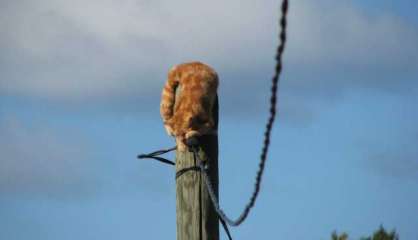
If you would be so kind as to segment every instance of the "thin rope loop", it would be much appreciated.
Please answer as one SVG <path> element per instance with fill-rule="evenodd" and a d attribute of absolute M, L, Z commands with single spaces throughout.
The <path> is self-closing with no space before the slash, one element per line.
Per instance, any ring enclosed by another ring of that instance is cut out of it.
<path fill-rule="evenodd" d="M 140 159 L 145 159 L 149 158 L 150 159 L 154 159 L 163 163 L 165 163 L 171 165 L 175 165 L 175 162 L 172 161 L 165 158 L 159 157 L 158 156 L 166 153 L 169 152 L 173 151 L 177 149 L 176 145 L 175 147 L 171 147 L 173 148 L 159 150 L 148 154 L 141 154 L 136 157 Z"/>

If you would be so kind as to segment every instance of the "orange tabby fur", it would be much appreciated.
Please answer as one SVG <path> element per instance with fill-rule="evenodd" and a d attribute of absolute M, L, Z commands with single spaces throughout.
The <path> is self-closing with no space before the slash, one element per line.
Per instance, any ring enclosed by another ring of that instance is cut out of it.
<path fill-rule="evenodd" d="M 212 109 L 216 96 L 218 85 L 218 75 L 211 67 L 199 62 L 191 62 L 174 66 L 169 72 L 167 81 L 162 92 L 162 96 L 160 108 L 160 112 L 166 129 L 168 133 L 176 138 L 178 150 L 182 151 L 186 150 L 185 140 L 194 136 L 199 136 L 212 133 L 215 129 L 215 124 L 212 118 Z M 180 93 L 176 98 L 176 91 L 179 86 Z"/>

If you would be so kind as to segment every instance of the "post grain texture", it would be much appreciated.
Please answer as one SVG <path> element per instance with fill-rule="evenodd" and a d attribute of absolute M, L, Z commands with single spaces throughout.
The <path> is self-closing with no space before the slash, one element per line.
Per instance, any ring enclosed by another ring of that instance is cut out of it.
<path fill-rule="evenodd" d="M 219 219 L 211 201 L 205 185 L 203 177 L 199 171 L 190 170 L 178 177 L 176 181 L 176 194 L 177 240 L 219 240 Z M 199 137 L 199 155 L 201 160 L 209 162 L 209 173 L 216 195 L 218 195 L 218 139 L 217 135 L 207 135 Z M 197 166 L 197 159 L 195 159 L 192 152 L 186 151 L 184 152 L 176 151 L 176 173 L 182 169 Z M 218 127 L 218 97 L 213 105 L 213 119 L 215 120 L 216 130 Z M 176 95 L 180 94 L 178 90 Z"/>

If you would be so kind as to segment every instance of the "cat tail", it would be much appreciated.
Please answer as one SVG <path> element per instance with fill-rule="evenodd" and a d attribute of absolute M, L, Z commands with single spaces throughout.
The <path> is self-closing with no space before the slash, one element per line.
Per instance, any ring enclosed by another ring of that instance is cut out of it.
<path fill-rule="evenodd" d="M 161 98 L 160 111 L 161 116 L 165 125 L 167 126 L 167 122 L 172 118 L 174 110 L 175 99 L 176 89 L 179 84 L 178 78 L 176 72 L 176 67 L 173 67 L 169 72 L 167 81 L 163 89 Z"/>

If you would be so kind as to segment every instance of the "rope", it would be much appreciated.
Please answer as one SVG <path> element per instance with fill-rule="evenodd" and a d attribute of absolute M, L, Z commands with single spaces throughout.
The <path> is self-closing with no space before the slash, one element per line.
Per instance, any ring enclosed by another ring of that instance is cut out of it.
<path fill-rule="evenodd" d="M 197 152 L 196 145 L 191 146 L 195 157 L 198 158 L 198 166 L 203 174 L 205 183 L 211 199 L 217 213 L 222 220 L 232 226 L 238 226 L 246 219 L 251 209 L 254 205 L 260 190 L 261 183 L 268 151 L 270 144 L 271 133 L 276 114 L 277 96 L 277 92 L 279 77 L 282 70 L 282 57 L 286 41 L 286 30 L 287 22 L 286 18 L 288 9 L 288 0 L 283 0 L 281 8 L 282 14 L 280 21 L 281 29 L 280 36 L 280 44 L 277 50 L 276 59 L 277 63 L 275 69 L 275 73 L 272 80 L 271 96 L 270 101 L 270 115 L 267 122 L 261 156 L 253 192 L 249 201 L 242 212 L 236 220 L 229 218 L 220 207 L 207 171 L 207 166 L 205 166 L 205 162 L 201 161 Z"/>
<path fill-rule="evenodd" d="M 175 162 L 172 161 L 165 158 L 159 157 L 158 156 L 166 153 L 169 152 L 176 150 L 176 147 L 172 147 L 172 148 L 160 150 L 147 154 L 141 154 L 137 156 L 137 158 L 142 159 L 154 159 L 163 163 L 165 163 L 171 165 L 175 165 Z M 176 176 L 175 177 L 176 179 L 183 175 L 185 173 L 192 170 L 194 171 L 198 171 L 203 172 L 201 168 L 205 166 L 190 166 L 192 167 L 183 168 L 176 172 Z M 227 235 L 229 240 L 233 240 L 230 232 L 226 223 L 218 214 L 218 217 Z M 209 192 L 211 200 L 213 203 L 214 198 L 210 195 L 215 193 L 214 192 L 211 182 L 210 184 L 210 188 Z M 194 146 L 198 144 L 197 139 L 189 139 L 191 140 L 187 142 Z M 196 154 L 194 151 L 194 158 L 196 158 Z M 206 181 L 206 177 L 205 180 L 205 184 L 207 184 Z M 216 194 L 215 196 L 214 194 L 215 198 L 216 200 Z"/>
<path fill-rule="evenodd" d="M 232 236 L 227 225 L 223 219 L 218 216 L 219 219 L 223 227 L 225 232 L 226 232 L 227 235 L 229 240 L 232 240 Z"/>
<path fill-rule="evenodd" d="M 220 207 L 207 171 L 208 167 L 206 162 L 202 161 L 199 157 L 197 146 L 199 144 L 194 140 L 189 142 L 195 158 L 197 158 L 198 166 L 195 166 L 183 169 L 176 173 L 176 179 L 187 171 L 200 169 L 202 174 L 212 203 L 227 234 L 229 239 L 232 240 L 228 229 L 226 223 L 232 226 L 237 226 L 243 223 L 254 205 L 260 190 L 261 183 L 270 144 L 271 134 L 276 115 L 277 101 L 277 92 L 279 81 L 279 77 L 282 71 L 282 56 L 285 48 L 286 40 L 287 15 L 288 9 L 288 0 L 283 0 L 281 7 L 281 14 L 280 22 L 281 30 L 279 35 L 280 43 L 277 49 L 275 58 L 276 62 L 275 71 L 272 80 L 271 94 L 270 101 L 270 106 L 269 110 L 270 114 L 268 118 L 264 135 L 264 139 L 260 157 L 260 161 L 256 175 L 254 189 L 249 201 L 242 212 L 236 220 L 229 218 Z M 177 149 L 174 147 L 170 149 L 157 151 L 152 153 L 139 155 L 138 158 L 151 158 L 171 165 L 175 165 L 174 162 L 158 156 L 164 153 Z"/>
<path fill-rule="evenodd" d="M 176 177 L 175 175 L 176 180 L 178 178 L 185 173 L 189 171 L 200 171 L 201 169 L 197 166 L 193 166 L 189 167 L 181 169 L 177 172 L 176 173 Z"/>
<path fill-rule="evenodd" d="M 158 156 L 166 153 L 169 152 L 176 150 L 177 147 L 176 146 L 168 149 L 159 150 L 148 154 L 141 154 L 137 156 L 137 158 L 142 159 L 151 158 L 149 159 L 154 159 L 163 163 L 165 163 L 171 165 L 175 165 L 175 162 L 172 161 Z"/>

